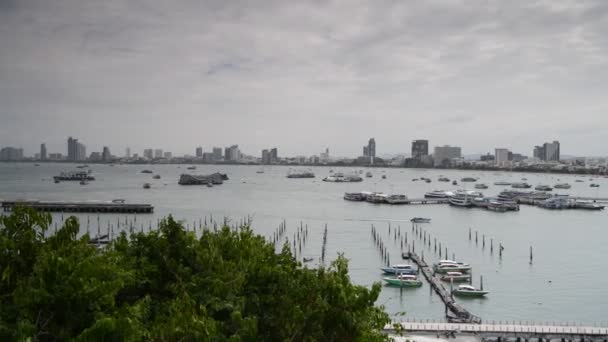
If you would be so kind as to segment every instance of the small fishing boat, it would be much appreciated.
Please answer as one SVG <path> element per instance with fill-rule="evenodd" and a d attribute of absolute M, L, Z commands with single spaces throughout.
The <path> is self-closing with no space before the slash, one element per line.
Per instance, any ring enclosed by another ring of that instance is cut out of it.
<path fill-rule="evenodd" d="M 371 178 L 373 176 L 371 172 L 366 172 L 365 176 L 369 178 Z"/>
<path fill-rule="evenodd" d="M 553 189 L 553 188 L 547 185 L 539 185 L 535 187 L 535 190 L 540 191 L 552 191 Z"/>
<path fill-rule="evenodd" d="M 54 182 L 54 183 L 58 184 L 56 183 L 60 183 L 60 180 L 59 179 L 55 179 Z"/>
<path fill-rule="evenodd" d="M 89 182 L 85 180 L 81 180 L 80 183 L 80 185 L 87 185 L 88 183 Z"/>
<path fill-rule="evenodd" d="M 387 178 L 386 175 L 381 175 L 383 176 L 380 178 L 385 179 Z"/>
<path fill-rule="evenodd" d="M 553 187 L 556 189 L 570 189 L 571 187 L 571 185 L 567 183 L 559 183 L 561 184 L 557 184 Z"/>
<path fill-rule="evenodd" d="M 430 223 L 431 219 L 429 218 L 415 217 L 410 220 L 413 223 Z"/>
<path fill-rule="evenodd" d="M 426 180 L 425 178 L 425 182 L 427 183 L 431 183 L 431 180 L 427 178 Z"/>
<path fill-rule="evenodd" d="M 521 183 L 514 183 L 510 186 L 513 188 L 521 188 L 519 189 L 531 188 L 532 186 L 527 183 L 523 182 L 524 183 L 520 182 Z"/>
<path fill-rule="evenodd" d="M 460 272 L 447 272 L 447 273 L 439 278 L 443 281 L 452 282 L 457 282 L 470 281 L 471 277 L 469 274 L 467 274 Z"/>
<path fill-rule="evenodd" d="M 190 166 L 186 168 L 188 169 L 186 170 L 196 170 L 196 166 Z"/>
<path fill-rule="evenodd" d="M 458 185 L 458 183 L 455 179 L 452 183 L 452 185 Z"/>
<path fill-rule="evenodd" d="M 414 269 L 412 265 L 406 264 L 398 264 L 388 267 L 384 267 L 380 269 L 385 273 L 390 274 L 405 274 L 416 275 L 417 271 Z"/>
<path fill-rule="evenodd" d="M 309 262 L 313 261 L 314 258 L 310 257 L 304 257 L 303 260 L 305 262 Z"/>
<path fill-rule="evenodd" d="M 151 178 L 156 179 L 161 179 L 161 176 L 159 175 L 155 175 Z"/>
<path fill-rule="evenodd" d="M 444 177 L 440 177 L 438 180 L 438 181 L 443 182 L 448 182 L 451 180 L 448 178 Z"/>
<path fill-rule="evenodd" d="M 503 186 L 508 186 L 512 184 L 511 182 L 502 181 L 501 181 L 494 182 L 494 185 Z"/>
<path fill-rule="evenodd" d="M 257 170 L 256 173 L 258 174 L 262 174 L 265 172 L 262 170 Z"/>
<path fill-rule="evenodd" d="M 209 182 L 205 185 L 207 185 L 207 187 L 213 187 L 213 182 Z"/>
<path fill-rule="evenodd" d="M 478 180 L 475 178 L 469 177 L 465 177 L 460 180 L 463 182 L 475 182 Z"/>
<path fill-rule="evenodd" d="M 403 275 L 399 275 L 395 278 L 383 278 L 384 281 L 388 283 L 388 285 L 398 286 L 403 287 L 418 287 L 422 286 L 422 281 L 419 280 L 416 275 L 402 274 Z"/>
<path fill-rule="evenodd" d="M 151 184 L 149 183 L 144 183 L 143 185 L 143 189 L 149 189 L 151 188 Z"/>
<path fill-rule="evenodd" d="M 477 289 L 474 287 L 470 285 L 460 285 L 457 289 L 453 290 L 452 293 L 457 296 L 468 297 L 482 297 L 486 296 L 489 292 L 482 289 Z"/>
<path fill-rule="evenodd" d="M 589 187 L 600 187 L 600 185 L 595 183 L 593 183 L 589 185 L 591 186 Z"/>
<path fill-rule="evenodd" d="M 480 183 L 478 185 L 477 183 L 474 187 L 477 189 L 488 189 L 488 186 L 486 184 Z"/>
<path fill-rule="evenodd" d="M 584 182 L 584 180 L 577 179 L 577 180 L 574 181 L 576 182 Z"/>
<path fill-rule="evenodd" d="M 141 173 L 147 174 L 151 174 L 154 172 L 150 170 L 142 170 Z"/>

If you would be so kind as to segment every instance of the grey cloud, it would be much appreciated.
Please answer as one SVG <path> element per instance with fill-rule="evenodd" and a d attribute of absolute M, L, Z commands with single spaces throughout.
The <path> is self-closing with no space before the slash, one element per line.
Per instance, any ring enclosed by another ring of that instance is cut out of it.
<path fill-rule="evenodd" d="M 21 145 L 31 152 L 44 139 L 51 149 L 63 149 L 65 136 L 76 135 L 95 151 L 108 144 L 116 152 L 128 145 L 135 151 L 152 145 L 179 153 L 191 153 L 194 147 L 239 143 L 245 151 L 256 155 L 261 148 L 277 145 L 283 154 L 313 154 L 326 146 L 339 155 L 356 155 L 368 136 L 375 136 L 382 153 L 406 152 L 411 139 L 427 137 L 434 144 L 461 145 L 466 153 L 483 152 L 502 145 L 528 154 L 533 144 L 562 137 L 563 151 L 568 154 L 608 154 L 602 147 L 585 144 L 585 133 L 567 130 L 582 121 L 604 128 L 608 71 L 608 3 L 604 1 L 455 1 L 314 1 L 302 2 L 268 1 L 54 0 L 0 0 L 0 145 Z"/>

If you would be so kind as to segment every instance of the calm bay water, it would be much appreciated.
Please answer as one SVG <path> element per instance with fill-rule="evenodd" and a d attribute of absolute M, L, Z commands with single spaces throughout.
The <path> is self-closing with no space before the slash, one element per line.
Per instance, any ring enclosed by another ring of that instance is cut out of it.
<path fill-rule="evenodd" d="M 432 218 L 432 223 L 421 226 L 433 237 L 446 246 L 451 257 L 454 252 L 457 259 L 473 264 L 474 285 L 479 285 L 479 274 L 484 276 L 484 289 L 491 291 L 487 299 L 459 300 L 470 311 L 486 320 L 522 320 L 597 323 L 608 324 L 608 277 L 606 263 L 608 259 L 608 213 L 604 211 L 585 211 L 575 210 L 551 211 L 523 205 L 519 212 L 496 213 L 478 209 L 453 208 L 447 205 L 407 206 L 378 205 L 344 201 L 342 197 L 344 192 L 368 190 L 407 194 L 411 198 L 422 197 L 425 191 L 462 188 L 461 178 L 467 176 L 478 177 L 491 188 L 483 191 L 486 196 L 494 196 L 504 188 L 492 185 L 496 181 L 520 181 L 524 176 L 531 185 L 569 182 L 573 188 L 556 192 L 585 196 L 608 197 L 608 179 L 598 178 L 592 181 L 600 184 L 600 188 L 589 188 L 590 178 L 580 176 L 444 170 L 370 169 L 375 176 L 360 183 L 325 183 L 320 180 L 329 174 L 330 167 L 312 168 L 317 179 L 287 179 L 288 166 L 265 167 L 263 175 L 255 172 L 261 168 L 254 166 L 239 166 L 199 165 L 194 173 L 226 172 L 231 179 L 222 185 L 211 188 L 200 186 L 178 186 L 177 181 L 180 174 L 187 171 L 185 165 L 91 165 L 97 180 L 85 186 L 72 182 L 53 183 L 52 176 L 75 165 L 55 164 L 0 163 L 0 200 L 26 199 L 78 201 L 124 199 L 132 203 L 150 203 L 156 207 L 153 215 L 137 215 L 137 225 L 146 229 L 160 218 L 171 214 L 190 225 L 211 215 L 215 218 L 228 217 L 236 221 L 249 215 L 253 218 L 253 229 L 260 234 L 270 237 L 281 221 L 287 220 L 287 237 L 291 238 L 301 222 L 309 227 L 309 237 L 301 255 L 318 258 L 321 253 L 324 225 L 328 226 L 327 256 L 331 259 L 342 252 L 349 260 L 352 280 L 365 286 L 382 280 L 382 259 L 371 238 L 370 228 L 373 223 L 390 249 L 391 263 L 400 263 L 400 244 L 388 232 L 388 227 L 408 233 L 408 242 L 414 237 L 409 219 L 415 216 Z M 379 301 L 391 313 L 406 312 L 406 317 L 441 319 L 444 310 L 441 302 L 426 283 L 422 288 L 402 290 L 384 286 Z M 115 225 L 117 220 L 135 220 L 135 215 L 108 215 L 99 216 L 103 233 L 108 221 Z M 84 233 L 88 217 L 91 231 L 97 230 L 97 215 L 79 215 Z M 459 180 L 459 186 L 437 182 L 440 175 Z M 432 246 L 423 252 L 427 261 L 439 259 Z M 154 181 L 149 174 L 140 174 L 142 169 L 150 169 L 163 177 Z M 469 229 L 479 232 L 479 244 L 468 239 Z M 427 177 L 434 181 L 430 184 L 412 181 L 412 178 Z M 529 246 L 534 246 L 534 263 L 529 265 Z M 356 169 L 333 167 L 333 171 L 347 173 Z M 498 242 L 505 246 L 502 258 L 498 256 Z M 146 190 L 141 187 L 144 182 L 152 183 L 152 189 Z M 489 238 L 494 240 L 494 253 L 490 253 Z M 481 236 L 486 235 L 486 248 L 482 249 Z M 56 214 L 53 221 L 61 223 L 61 215 Z M 421 242 L 416 240 L 416 249 L 420 248 Z"/>

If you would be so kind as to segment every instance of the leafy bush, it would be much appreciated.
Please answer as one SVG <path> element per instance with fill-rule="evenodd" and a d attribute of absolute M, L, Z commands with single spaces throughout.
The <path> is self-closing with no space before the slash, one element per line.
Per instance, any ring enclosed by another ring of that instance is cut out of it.
<path fill-rule="evenodd" d="M 307 269 L 295 261 L 287 246 L 278 254 L 273 246 L 246 226 L 236 231 L 225 227 L 215 232 L 205 230 L 199 239 L 171 217 L 162 221 L 157 230 L 148 233 L 122 234 L 106 248 L 99 249 L 89 243 L 89 235 L 78 238 L 79 226 L 77 219 L 71 216 L 57 233 L 45 238 L 51 220 L 50 215 L 18 207 L 10 216 L 0 217 L 0 340 L 75 340 L 138 341 L 147 340 L 170 341 L 361 341 L 387 340 L 381 331 L 389 316 L 374 304 L 380 292 L 380 284 L 374 284 L 370 289 L 352 284 L 349 277 L 347 260 L 341 256 L 327 268 Z"/>

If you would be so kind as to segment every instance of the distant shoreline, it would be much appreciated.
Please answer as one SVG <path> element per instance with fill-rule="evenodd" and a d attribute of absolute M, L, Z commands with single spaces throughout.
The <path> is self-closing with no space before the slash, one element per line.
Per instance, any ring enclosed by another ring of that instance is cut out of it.
<path fill-rule="evenodd" d="M 147 162 L 116 162 L 78 161 L 80 162 L 49 160 L 44 161 L 28 160 L 20 161 L 0 161 L 1 163 L 46 164 L 51 163 L 81 165 L 85 164 L 100 165 L 216 165 L 220 166 L 229 165 L 235 165 L 265 167 L 279 166 L 292 167 L 299 167 L 303 168 L 310 167 L 339 167 L 362 168 L 381 168 L 417 170 L 449 170 L 472 171 L 501 172 L 513 172 L 533 174 L 581 175 L 594 176 L 608 176 L 608 170 L 602 171 L 590 169 L 585 171 L 545 170 L 533 168 L 517 167 L 507 169 L 494 167 L 430 167 L 411 167 L 381 164 L 382 165 L 350 164 L 343 163 L 311 164 L 265 164 L 241 162 L 225 162 L 207 163 L 199 161 L 190 160 L 184 161 L 174 161 L 169 163 Z"/>

